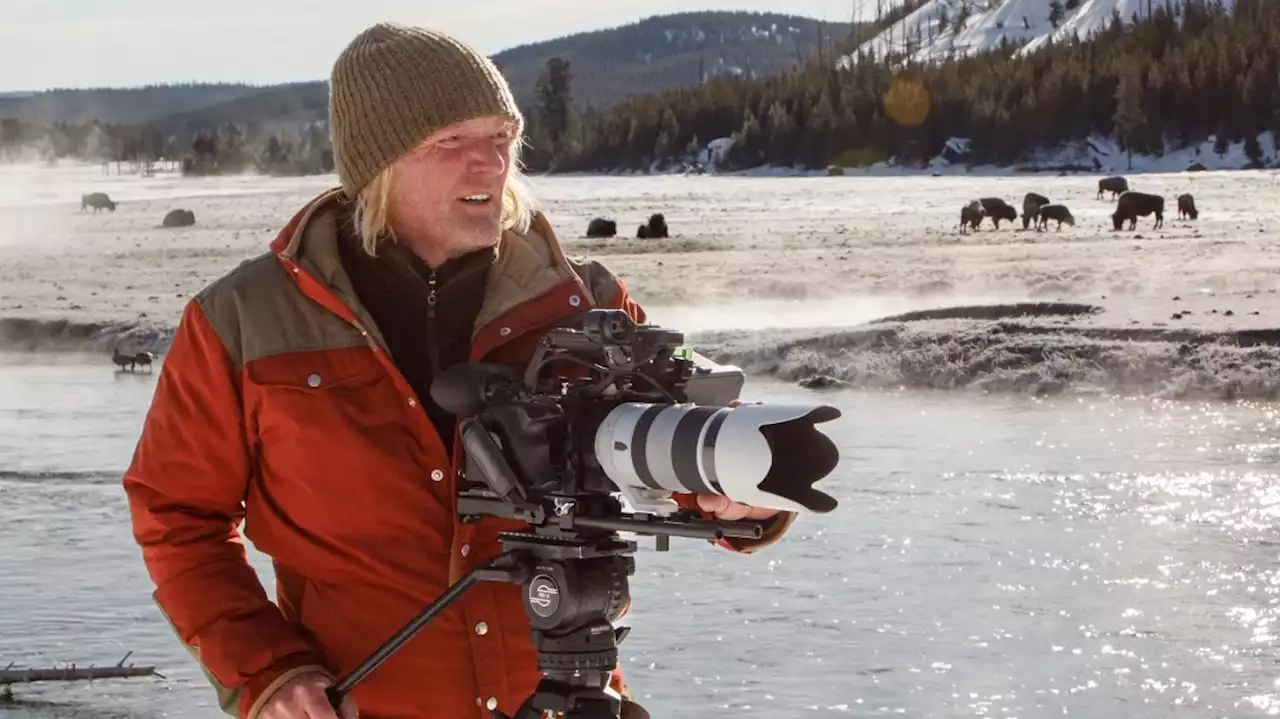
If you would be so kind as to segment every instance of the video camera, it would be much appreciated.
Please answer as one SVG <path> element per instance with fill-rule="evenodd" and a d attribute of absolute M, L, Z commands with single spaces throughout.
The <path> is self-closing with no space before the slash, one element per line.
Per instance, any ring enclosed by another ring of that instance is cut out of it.
<path fill-rule="evenodd" d="M 814 425 L 841 416 L 832 406 L 730 405 L 743 388 L 744 374 L 738 367 L 718 365 L 687 349 L 681 332 L 649 324 L 638 325 L 621 310 L 591 309 L 579 316 L 576 327 L 559 327 L 546 333 L 522 375 L 506 365 L 459 363 L 435 379 L 430 394 L 437 404 L 457 416 L 466 462 L 458 487 L 458 509 L 465 522 L 492 516 L 527 522 L 530 531 L 498 533 L 505 553 L 462 578 L 328 692 L 335 708 L 353 687 L 478 580 L 521 584 L 543 680 L 514 717 L 542 717 L 548 710 L 569 719 L 616 719 L 621 700 L 606 690 L 624 632 L 611 624 L 629 604 L 628 579 L 634 572 L 635 541 L 624 540 L 618 532 L 656 536 L 658 551 L 668 550 L 670 536 L 710 539 L 759 538 L 764 530 L 759 522 L 707 520 L 698 510 L 681 508 L 672 493 L 720 494 L 740 503 L 786 511 L 826 513 L 836 508 L 837 500 L 811 486 L 835 468 L 839 450 Z M 508 718 L 491 706 L 495 719 Z"/>

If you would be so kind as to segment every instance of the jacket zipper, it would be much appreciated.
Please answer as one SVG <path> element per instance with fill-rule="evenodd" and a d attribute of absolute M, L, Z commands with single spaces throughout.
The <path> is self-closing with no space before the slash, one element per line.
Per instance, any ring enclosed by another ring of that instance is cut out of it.
<path fill-rule="evenodd" d="M 437 343 L 435 335 L 435 311 L 437 299 L 437 286 L 436 269 L 429 269 L 427 304 L 427 342 L 432 379 L 438 376 L 440 372 Z"/>

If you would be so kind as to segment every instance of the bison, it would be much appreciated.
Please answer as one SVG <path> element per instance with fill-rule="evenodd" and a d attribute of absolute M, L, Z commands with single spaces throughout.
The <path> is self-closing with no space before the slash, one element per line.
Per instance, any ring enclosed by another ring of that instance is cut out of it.
<path fill-rule="evenodd" d="M 1183 219 L 1188 217 L 1192 220 L 1198 219 L 1198 211 L 1195 205 L 1193 196 L 1189 193 L 1184 193 L 1177 196 L 1177 203 L 1179 219 Z"/>
<path fill-rule="evenodd" d="M 141 351 L 133 356 L 134 363 L 138 366 L 145 367 L 150 371 L 155 357 L 154 353 L 147 351 Z"/>
<path fill-rule="evenodd" d="M 116 203 L 112 201 L 106 193 L 98 192 L 82 195 L 81 212 L 91 206 L 96 213 L 103 209 L 106 209 L 113 212 L 116 208 Z"/>
<path fill-rule="evenodd" d="M 1113 176 L 1098 180 L 1098 190 L 1096 198 L 1102 200 L 1105 192 L 1110 192 L 1113 200 L 1122 193 L 1129 190 L 1129 184 L 1127 179 L 1121 176 Z"/>
<path fill-rule="evenodd" d="M 979 227 L 986 213 L 980 201 L 978 200 L 973 200 L 962 208 L 960 222 L 962 234 L 966 232 L 966 227 L 971 226 L 975 231 Z"/>
<path fill-rule="evenodd" d="M 1158 195 L 1154 195 L 1133 191 L 1127 191 L 1120 194 L 1117 203 L 1117 207 L 1112 217 L 1115 230 L 1120 230 L 1125 220 L 1129 221 L 1129 230 L 1135 229 L 1138 216 L 1155 215 L 1154 229 L 1161 227 L 1163 223 L 1164 198 Z"/>
<path fill-rule="evenodd" d="M 123 371 L 127 367 L 131 371 L 135 363 L 134 355 L 122 353 L 117 347 L 113 352 L 112 361 Z"/>
<path fill-rule="evenodd" d="M 1049 198 L 1036 193 L 1030 192 L 1025 195 L 1023 202 L 1023 214 L 1022 218 L 1024 230 L 1028 228 L 1031 222 L 1037 218 L 1040 207 L 1049 204 Z"/>
<path fill-rule="evenodd" d="M 1051 220 L 1056 220 L 1058 224 L 1056 229 L 1060 232 L 1063 222 L 1070 226 L 1075 226 L 1075 220 L 1069 209 L 1065 205 L 1059 204 L 1047 204 L 1038 208 L 1038 216 L 1037 231 L 1047 229 L 1047 222 Z"/>
<path fill-rule="evenodd" d="M 646 225 L 639 225 L 637 233 L 637 238 L 643 239 L 658 238 L 665 238 L 669 237 L 669 231 L 663 213 L 656 213 L 651 215 Z"/>
<path fill-rule="evenodd" d="M 1000 220 L 1012 222 L 1017 219 L 1018 214 L 1016 210 L 1001 198 L 995 197 L 986 197 L 979 200 L 986 215 L 990 217 L 996 229 L 998 229 Z"/>
<path fill-rule="evenodd" d="M 162 221 L 162 227 L 169 228 L 194 226 L 195 222 L 195 217 L 192 211 L 184 209 L 176 209 L 167 213 Z"/>
<path fill-rule="evenodd" d="M 149 371 L 155 358 L 154 352 L 146 351 L 141 351 L 135 354 L 122 353 L 118 347 L 113 349 L 112 361 L 119 366 L 122 371 L 126 369 L 131 372 L 138 367 L 147 367 Z"/>
<path fill-rule="evenodd" d="M 601 218 L 594 218 L 589 222 L 586 234 L 587 238 L 614 237 L 617 232 L 617 225 L 615 221 Z"/>

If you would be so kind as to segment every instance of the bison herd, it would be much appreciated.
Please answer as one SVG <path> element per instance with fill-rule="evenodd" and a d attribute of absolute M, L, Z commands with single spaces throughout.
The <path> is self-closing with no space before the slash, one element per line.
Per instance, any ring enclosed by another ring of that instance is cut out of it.
<path fill-rule="evenodd" d="M 1063 223 L 1074 226 L 1075 220 L 1069 209 L 1063 204 L 1051 203 L 1048 198 L 1037 193 L 1027 193 L 1023 201 L 1022 221 L 1023 229 L 1028 229 L 1034 221 L 1037 232 L 1047 228 L 1047 223 L 1052 220 L 1058 222 L 1056 227 L 1059 231 Z M 1017 210 L 999 197 L 987 197 L 974 200 L 963 207 L 961 213 L 961 233 L 966 232 L 968 228 L 978 229 L 984 218 L 990 218 L 996 230 L 1002 220 L 1012 224 L 1019 216 Z"/>
<path fill-rule="evenodd" d="M 1128 179 L 1120 176 L 1099 179 L 1096 198 L 1100 200 L 1108 193 L 1117 202 L 1112 217 L 1114 230 L 1121 230 L 1127 221 L 1129 230 L 1135 229 L 1138 217 L 1154 215 L 1153 229 L 1162 227 L 1165 201 L 1163 196 L 1130 190 Z M 1025 231 L 1033 225 L 1037 231 L 1044 231 L 1051 220 L 1056 222 L 1056 229 L 1060 231 L 1063 224 L 1075 226 L 1075 219 L 1066 205 L 1052 202 L 1046 196 L 1029 191 L 1024 197 L 1022 205 L 1022 226 Z M 990 218 L 994 229 L 998 229 L 1002 220 L 1011 223 L 1019 217 L 1015 208 L 999 197 L 986 197 L 970 201 L 961 208 L 960 223 L 961 234 L 971 229 L 977 230 L 984 219 Z M 1177 196 L 1178 218 L 1196 220 L 1198 214 L 1193 195 L 1187 193 Z"/>
<path fill-rule="evenodd" d="M 82 195 L 80 212 L 90 208 L 96 213 L 104 209 L 113 213 L 118 205 L 106 193 L 99 192 Z M 168 212 L 162 220 L 161 227 L 168 228 L 189 227 L 195 225 L 195 217 L 194 212 L 188 209 L 176 209 Z"/>
<path fill-rule="evenodd" d="M 637 239 L 661 239 L 670 237 L 664 214 L 660 213 L 653 213 L 646 224 L 639 225 L 636 234 Z M 617 225 L 616 221 L 597 217 L 589 222 L 586 234 L 587 238 L 611 238 L 617 235 Z"/>

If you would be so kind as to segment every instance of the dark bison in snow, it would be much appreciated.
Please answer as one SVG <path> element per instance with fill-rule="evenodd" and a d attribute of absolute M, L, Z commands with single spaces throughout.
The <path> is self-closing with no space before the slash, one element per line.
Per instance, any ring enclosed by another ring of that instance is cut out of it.
<path fill-rule="evenodd" d="M 985 211 L 979 200 L 974 200 L 962 207 L 960 223 L 962 233 L 967 232 L 967 227 L 977 230 L 985 215 Z"/>
<path fill-rule="evenodd" d="M 166 228 L 186 227 L 195 225 L 195 217 L 192 211 L 184 209 L 175 209 L 167 213 L 162 221 L 162 226 Z"/>
<path fill-rule="evenodd" d="M 1024 230 L 1028 228 L 1032 221 L 1036 220 L 1040 207 L 1049 204 L 1050 200 L 1046 197 L 1037 193 L 1030 192 L 1025 195 L 1023 202 L 1023 209 L 1022 222 Z"/>
<path fill-rule="evenodd" d="M 1047 229 L 1047 223 L 1051 220 L 1056 220 L 1058 224 L 1056 229 L 1060 231 L 1062 224 L 1066 224 L 1070 226 L 1074 226 L 1075 222 L 1074 218 L 1070 211 L 1065 205 L 1059 204 L 1050 204 L 1039 207 L 1037 230 Z"/>
<path fill-rule="evenodd" d="M 995 197 L 989 197 L 985 198 L 981 198 L 980 202 L 987 216 L 990 217 L 997 230 L 1002 219 L 1011 222 L 1017 219 L 1018 215 L 1016 209 L 1011 206 L 1001 198 Z"/>
<path fill-rule="evenodd" d="M 155 358 L 154 352 L 146 351 L 142 351 L 135 354 L 122 353 L 118 348 L 114 348 L 112 358 L 113 362 L 123 370 L 133 371 L 138 367 L 147 367 L 149 371 Z"/>
<path fill-rule="evenodd" d="M 1103 199 L 1104 193 L 1110 192 L 1113 200 L 1120 194 L 1129 190 L 1129 184 L 1126 178 L 1119 176 L 1113 176 L 1105 178 L 1099 180 L 1098 185 L 1097 199 Z"/>
<path fill-rule="evenodd" d="M 590 238 L 613 237 L 617 234 L 617 226 L 615 221 L 601 218 L 595 218 L 590 221 L 587 229 L 586 236 Z"/>
<path fill-rule="evenodd" d="M 1130 230 L 1135 229 L 1138 216 L 1155 215 L 1154 229 L 1161 227 L 1163 223 L 1163 213 L 1165 202 L 1163 197 L 1134 191 L 1126 191 L 1119 196 L 1116 209 L 1112 216 L 1114 229 L 1121 230 L 1123 222 L 1128 221 Z"/>
<path fill-rule="evenodd" d="M 1188 193 L 1184 193 L 1177 196 L 1177 202 L 1179 219 L 1183 219 L 1188 217 L 1192 220 L 1198 219 L 1198 212 L 1192 195 Z"/>
<path fill-rule="evenodd" d="M 98 192 L 82 195 L 81 212 L 87 208 L 92 207 L 95 213 L 103 209 L 106 209 L 113 212 L 116 208 L 116 203 L 112 201 L 106 193 Z"/>
<path fill-rule="evenodd" d="M 669 232 L 663 213 L 656 213 L 651 215 L 646 225 L 639 225 L 637 233 L 637 238 L 643 239 L 656 238 L 669 238 Z"/>

